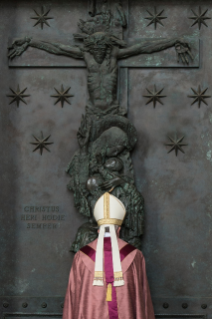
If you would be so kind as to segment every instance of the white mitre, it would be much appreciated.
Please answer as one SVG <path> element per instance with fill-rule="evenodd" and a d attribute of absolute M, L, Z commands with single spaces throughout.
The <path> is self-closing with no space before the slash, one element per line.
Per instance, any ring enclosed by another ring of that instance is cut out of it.
<path fill-rule="evenodd" d="M 104 240 L 105 226 L 109 227 L 111 236 L 112 255 L 114 276 L 114 286 L 120 286 L 124 285 L 123 275 L 122 270 L 121 264 L 120 255 L 116 232 L 115 225 L 121 226 L 123 221 L 126 214 L 126 210 L 124 205 L 119 199 L 112 195 L 107 192 L 100 197 L 94 206 L 94 210 L 93 214 L 95 218 L 100 229 L 97 243 L 95 265 L 95 271 L 93 285 L 102 286 L 104 285 L 103 261 L 104 253 Z"/>

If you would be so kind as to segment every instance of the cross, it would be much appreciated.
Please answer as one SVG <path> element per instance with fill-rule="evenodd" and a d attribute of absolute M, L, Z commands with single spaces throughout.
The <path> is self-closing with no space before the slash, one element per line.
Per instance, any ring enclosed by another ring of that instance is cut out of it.
<path fill-rule="evenodd" d="M 160 52 L 155 52 L 151 54 L 140 54 L 118 61 L 119 68 L 118 89 L 118 99 L 121 107 L 128 109 L 129 105 L 129 100 L 128 96 L 129 88 L 129 68 L 199 68 L 200 50 L 199 39 L 195 39 L 192 37 L 187 36 L 186 39 L 189 43 L 191 47 L 194 59 L 191 63 L 187 64 L 178 63 L 177 61 L 175 48 L 173 47 Z M 8 59 L 9 67 L 12 68 L 46 68 L 44 67 L 53 68 L 86 68 L 85 62 L 82 60 L 78 60 L 71 57 L 53 55 L 40 50 L 39 51 L 29 47 L 26 52 L 12 60 Z M 128 38 L 126 30 L 125 37 L 129 46 L 149 39 Z M 96 0 L 90 0 L 89 5 L 89 12 L 91 16 L 95 14 L 96 10 Z M 129 13 L 129 0 L 122 0 L 124 8 L 127 8 L 127 20 Z M 60 43 L 67 43 L 67 39 L 60 37 Z M 73 41 L 72 45 L 76 44 Z M 55 39 L 51 40 L 55 42 Z"/>

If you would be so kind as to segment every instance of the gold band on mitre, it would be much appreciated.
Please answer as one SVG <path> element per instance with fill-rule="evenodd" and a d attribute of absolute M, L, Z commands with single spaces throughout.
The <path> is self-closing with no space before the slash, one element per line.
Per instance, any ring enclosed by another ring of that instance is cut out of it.
<path fill-rule="evenodd" d="M 98 226 L 109 224 L 121 226 L 123 222 L 123 220 L 112 218 L 104 218 L 97 221 Z"/>
<path fill-rule="evenodd" d="M 110 217 L 110 195 L 107 191 L 103 196 L 104 196 L 104 217 L 105 219 L 109 219 Z"/>

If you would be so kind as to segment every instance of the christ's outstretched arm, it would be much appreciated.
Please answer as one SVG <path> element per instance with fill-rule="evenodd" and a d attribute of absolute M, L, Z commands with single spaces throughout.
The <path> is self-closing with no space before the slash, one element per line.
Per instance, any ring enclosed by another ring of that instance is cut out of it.
<path fill-rule="evenodd" d="M 191 55 L 189 44 L 182 39 L 178 38 L 172 38 L 174 39 L 151 40 L 142 42 L 126 48 L 118 49 L 117 58 L 120 59 L 127 58 L 131 56 L 147 53 L 151 53 L 161 51 L 173 46 L 175 46 L 176 51 L 178 56 L 178 63 L 181 58 L 183 63 L 189 63 L 188 56 L 193 60 L 192 53 Z M 45 41 L 37 40 L 27 37 L 15 40 L 9 48 L 10 51 L 8 55 L 11 59 L 22 54 L 29 46 L 37 48 L 53 54 L 66 56 L 78 59 L 83 59 L 83 54 L 80 48 L 76 46 L 65 45 L 58 43 L 53 43 Z"/>
<path fill-rule="evenodd" d="M 142 42 L 123 49 L 119 49 L 118 54 L 118 59 L 128 58 L 128 57 L 141 54 L 147 53 L 151 53 L 161 51 L 174 46 L 177 52 L 178 56 L 178 61 L 180 56 L 184 64 L 189 62 L 187 56 L 188 54 L 192 60 L 193 58 L 191 54 L 189 44 L 182 39 L 178 38 L 173 38 L 173 39 L 151 40 Z"/>
<path fill-rule="evenodd" d="M 25 37 L 27 38 L 19 39 L 14 41 L 11 47 L 8 47 L 10 51 L 8 55 L 10 59 L 18 55 L 21 55 L 29 46 L 37 48 L 41 50 L 43 50 L 53 54 L 67 56 L 72 57 L 78 59 L 82 59 L 83 57 L 82 51 L 81 51 L 79 47 L 72 46 L 60 44 L 58 43 L 51 43 L 46 41 L 36 40 L 29 38 Z"/>

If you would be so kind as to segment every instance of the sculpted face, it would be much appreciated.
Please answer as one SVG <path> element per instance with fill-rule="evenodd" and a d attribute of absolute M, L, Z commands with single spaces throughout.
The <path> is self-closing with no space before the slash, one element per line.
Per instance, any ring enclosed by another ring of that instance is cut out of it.
<path fill-rule="evenodd" d="M 97 63 L 102 64 L 105 58 L 107 50 L 106 36 L 104 33 L 98 32 L 92 36 L 93 43 L 90 51 L 94 57 Z"/>
<path fill-rule="evenodd" d="M 121 152 L 123 151 L 124 147 L 124 145 L 120 144 L 118 145 L 117 145 L 113 147 L 108 147 L 106 153 L 107 156 L 109 157 L 116 156 Z"/>

